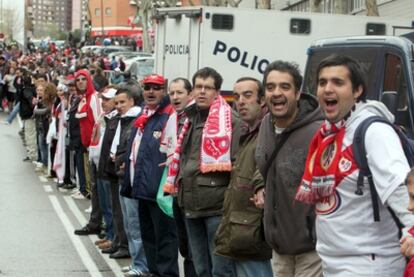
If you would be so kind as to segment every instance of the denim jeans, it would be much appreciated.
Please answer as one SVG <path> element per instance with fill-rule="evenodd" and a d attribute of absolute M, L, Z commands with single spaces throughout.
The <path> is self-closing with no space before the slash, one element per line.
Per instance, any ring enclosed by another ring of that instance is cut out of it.
<path fill-rule="evenodd" d="M 37 138 L 38 148 L 40 156 L 39 157 L 39 161 L 45 166 L 49 165 L 48 164 L 48 147 L 46 141 L 46 137 L 44 133 L 42 132 L 38 132 L 37 134 Z"/>
<path fill-rule="evenodd" d="M 249 261 L 234 261 L 235 264 L 236 274 L 237 277 L 249 277 L 253 276 L 258 277 L 272 277 L 273 275 L 272 268 L 270 260 L 255 261 L 251 260 Z"/>
<path fill-rule="evenodd" d="M 192 219 L 190 218 L 186 218 L 186 224 L 188 232 L 188 237 L 194 265 L 198 276 L 201 277 L 231 277 L 235 276 L 234 264 L 233 261 L 227 258 L 213 254 L 214 252 L 214 237 L 221 220 L 221 216 L 212 216 L 210 217 L 205 217 Z"/>
<path fill-rule="evenodd" d="M 86 180 L 84 162 L 83 152 L 80 148 L 79 150 L 75 150 L 75 163 L 76 171 L 78 175 L 79 191 L 85 194 L 86 194 Z"/>
<path fill-rule="evenodd" d="M 111 184 L 110 181 L 105 180 L 98 178 L 97 181 L 97 188 L 100 208 L 105 223 L 106 229 L 105 228 L 106 237 L 108 240 L 113 241 L 114 237 L 113 226 L 113 219 L 111 201 L 111 192 L 110 188 Z"/>
<path fill-rule="evenodd" d="M 141 236 L 141 231 L 139 219 L 139 200 L 125 197 L 119 195 L 121 207 L 123 215 L 123 220 L 125 232 L 127 237 L 128 243 L 129 252 L 131 256 L 132 264 L 133 269 L 143 272 L 148 272 L 146 257 Z"/>
<path fill-rule="evenodd" d="M 12 123 L 15 117 L 19 114 L 20 108 L 20 102 L 17 102 L 10 114 L 7 116 L 6 121 L 10 124 Z"/>

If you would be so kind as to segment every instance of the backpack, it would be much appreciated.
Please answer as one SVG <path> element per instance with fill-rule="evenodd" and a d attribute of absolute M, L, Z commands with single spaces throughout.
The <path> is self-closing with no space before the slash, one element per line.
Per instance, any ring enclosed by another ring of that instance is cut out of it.
<path fill-rule="evenodd" d="M 393 124 L 383 117 L 378 116 L 374 116 L 363 120 L 356 130 L 354 136 L 352 149 L 353 149 L 354 158 L 360 170 L 357 181 L 357 188 L 354 194 L 363 195 L 363 185 L 364 177 L 367 177 L 369 184 L 373 209 L 374 221 L 379 223 L 380 219 L 378 197 L 371 172 L 369 168 L 366 156 L 365 141 L 365 133 L 370 125 L 375 122 L 380 122 L 388 125 L 392 127 L 400 138 L 401 144 L 405 155 L 411 168 L 414 166 L 414 140 L 408 138 L 405 132 L 398 126 Z M 392 209 L 387 207 L 391 214 L 399 229 L 399 237 L 402 235 L 401 231 L 404 226 L 399 220 Z"/>

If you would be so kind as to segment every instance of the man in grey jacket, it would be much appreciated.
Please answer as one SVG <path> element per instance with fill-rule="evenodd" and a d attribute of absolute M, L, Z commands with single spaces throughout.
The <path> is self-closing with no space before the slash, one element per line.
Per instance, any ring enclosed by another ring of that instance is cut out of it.
<path fill-rule="evenodd" d="M 253 198 L 257 206 L 264 206 L 264 228 L 266 240 L 274 251 L 274 274 L 278 276 L 291 277 L 304 276 L 308 277 L 321 276 L 321 264 L 320 259 L 315 250 L 314 221 L 314 207 L 293 201 L 303 173 L 309 142 L 320 125 L 323 118 L 317 101 L 313 96 L 299 92 L 302 81 L 302 77 L 296 65 L 282 61 L 276 61 L 268 65 L 264 73 L 265 100 L 269 110 L 269 114 L 265 116 L 261 124 L 256 151 L 256 163 L 265 180 L 265 188 L 258 190 Z"/>

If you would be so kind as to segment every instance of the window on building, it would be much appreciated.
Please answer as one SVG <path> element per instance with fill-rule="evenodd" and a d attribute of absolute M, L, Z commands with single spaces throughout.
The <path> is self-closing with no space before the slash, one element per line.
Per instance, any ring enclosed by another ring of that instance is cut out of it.
<path fill-rule="evenodd" d="M 106 8 L 105 11 L 105 15 L 107 16 L 111 16 L 112 15 L 112 11 L 111 8 Z"/>
<path fill-rule="evenodd" d="M 95 16 L 100 16 L 101 14 L 101 10 L 98 8 L 96 8 L 95 11 Z"/>

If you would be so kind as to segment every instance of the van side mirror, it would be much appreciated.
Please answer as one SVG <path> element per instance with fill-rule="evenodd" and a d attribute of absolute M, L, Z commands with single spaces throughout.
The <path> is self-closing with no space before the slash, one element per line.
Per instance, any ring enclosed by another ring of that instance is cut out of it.
<path fill-rule="evenodd" d="M 381 101 L 388 109 L 393 115 L 396 115 L 398 107 L 398 95 L 396 91 L 384 91 L 382 94 Z"/>

